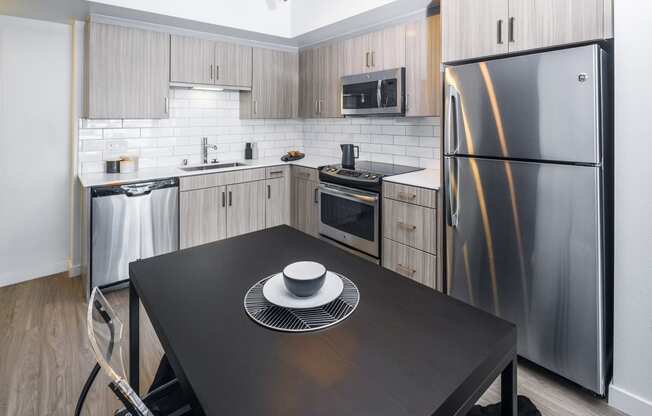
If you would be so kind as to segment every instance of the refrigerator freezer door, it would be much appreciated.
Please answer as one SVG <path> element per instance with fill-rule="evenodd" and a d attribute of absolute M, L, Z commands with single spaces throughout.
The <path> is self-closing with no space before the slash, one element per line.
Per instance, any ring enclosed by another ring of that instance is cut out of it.
<path fill-rule="evenodd" d="M 596 167 L 456 157 L 445 157 L 447 187 L 451 190 L 446 208 L 447 280 L 450 295 L 517 324 L 519 354 L 598 393 L 604 393 L 603 370 L 604 329 L 601 324 L 604 303 L 602 214 L 600 190 L 601 168 Z"/>
<path fill-rule="evenodd" d="M 471 155 L 502 158 L 570 162 L 593 164 L 601 162 L 600 135 L 600 121 L 601 55 L 598 46 L 591 45 L 582 47 L 494 60 L 458 66 L 450 66 L 445 69 L 445 83 L 446 104 L 444 154 Z"/>

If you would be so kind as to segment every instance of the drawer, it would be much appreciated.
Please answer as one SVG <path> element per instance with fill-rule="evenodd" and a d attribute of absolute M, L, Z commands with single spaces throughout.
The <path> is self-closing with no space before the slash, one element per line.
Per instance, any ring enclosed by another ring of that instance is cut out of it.
<path fill-rule="evenodd" d="M 265 168 L 256 168 L 252 169 L 243 169 L 226 172 L 203 175 L 188 176 L 180 178 L 180 191 L 192 190 L 239 183 L 263 180 L 265 179 Z"/>
<path fill-rule="evenodd" d="M 432 208 L 437 208 L 437 191 L 429 189 L 400 184 L 389 182 L 383 182 L 383 197 Z"/>
<path fill-rule="evenodd" d="M 433 254 L 437 254 L 437 218 L 435 209 L 397 201 L 383 197 L 382 215 L 383 219 L 383 236 L 398 242 L 423 251 Z"/>
<path fill-rule="evenodd" d="M 319 177 L 317 169 L 307 168 L 299 166 L 292 166 L 292 173 L 293 177 L 295 177 L 306 180 L 315 181 L 315 182 L 319 180 Z"/>
<path fill-rule="evenodd" d="M 437 289 L 437 279 L 436 275 L 437 271 L 437 259 L 434 255 L 409 247 L 386 238 L 384 238 L 382 252 L 382 265 L 386 268 L 431 288 Z"/>
<path fill-rule="evenodd" d="M 265 175 L 266 179 L 269 179 L 285 177 L 288 175 L 288 171 L 289 167 L 287 166 L 275 166 L 273 167 L 269 167 L 265 169 Z"/>

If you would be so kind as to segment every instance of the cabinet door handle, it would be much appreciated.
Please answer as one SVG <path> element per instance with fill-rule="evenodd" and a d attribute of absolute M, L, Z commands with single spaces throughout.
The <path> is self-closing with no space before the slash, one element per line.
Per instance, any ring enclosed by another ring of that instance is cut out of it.
<path fill-rule="evenodd" d="M 397 269 L 403 270 L 406 273 L 410 276 L 413 276 L 416 272 L 416 270 L 406 266 L 399 263 L 397 265 Z"/>
<path fill-rule="evenodd" d="M 417 227 L 415 226 L 417 225 L 410 224 L 400 221 L 397 222 L 397 223 L 399 227 L 404 229 L 408 231 L 415 231 Z"/>
<path fill-rule="evenodd" d="M 314 105 L 315 114 L 318 114 L 319 113 L 318 104 L 318 100 L 315 100 L 315 107 Z"/>
<path fill-rule="evenodd" d="M 322 100 L 318 100 L 318 114 L 322 115 L 321 114 L 322 110 L 321 109 Z"/>
<path fill-rule="evenodd" d="M 257 114 L 257 101 L 255 100 L 253 100 L 253 110 L 254 114 Z"/>
<path fill-rule="evenodd" d="M 375 66 L 374 61 L 375 51 L 371 51 L 371 66 L 373 67 Z"/>
<path fill-rule="evenodd" d="M 226 199 L 225 192 L 222 192 L 222 207 L 225 207 L 226 205 Z"/>
<path fill-rule="evenodd" d="M 509 19 L 508 28 L 508 41 L 510 42 L 514 42 L 514 23 L 515 19 L 514 17 L 510 17 Z"/>
<path fill-rule="evenodd" d="M 164 106 L 165 114 L 169 114 L 169 99 L 166 95 L 166 97 L 164 97 Z"/>
<path fill-rule="evenodd" d="M 503 44 L 502 35 L 502 28 L 503 20 L 501 19 L 500 18 L 497 22 L 497 44 Z"/>
<path fill-rule="evenodd" d="M 412 200 L 416 198 L 418 196 L 414 193 L 410 193 L 412 194 L 405 192 L 398 192 L 397 196 L 398 196 L 399 199 L 410 200 Z"/>
<path fill-rule="evenodd" d="M 219 65 L 216 65 L 216 74 L 215 79 L 218 80 L 219 80 L 219 72 L 220 68 Z"/>
<path fill-rule="evenodd" d="M 213 80 L 213 66 L 211 63 L 209 66 L 209 79 L 212 80 Z"/>
<path fill-rule="evenodd" d="M 318 198 L 318 193 L 319 189 L 317 188 L 315 188 L 314 191 L 314 203 L 318 204 L 319 203 Z"/>
<path fill-rule="evenodd" d="M 267 187 L 267 198 L 270 199 L 271 199 L 271 185 L 268 184 Z"/>
<path fill-rule="evenodd" d="M 369 68 L 370 67 L 369 62 L 369 52 L 366 52 L 365 57 L 365 63 L 367 68 Z"/>
<path fill-rule="evenodd" d="M 231 206 L 232 206 L 232 191 L 229 191 L 228 194 L 229 198 L 229 202 L 228 205 Z"/>

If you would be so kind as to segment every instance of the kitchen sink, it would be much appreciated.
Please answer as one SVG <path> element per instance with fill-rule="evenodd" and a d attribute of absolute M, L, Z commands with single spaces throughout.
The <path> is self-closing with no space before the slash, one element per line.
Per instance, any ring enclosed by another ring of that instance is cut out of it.
<path fill-rule="evenodd" d="M 238 162 L 229 162 L 227 163 L 221 163 L 201 165 L 195 166 L 183 167 L 179 168 L 184 171 L 195 171 L 212 170 L 226 168 L 236 167 L 243 166 L 248 166 L 244 163 Z"/>

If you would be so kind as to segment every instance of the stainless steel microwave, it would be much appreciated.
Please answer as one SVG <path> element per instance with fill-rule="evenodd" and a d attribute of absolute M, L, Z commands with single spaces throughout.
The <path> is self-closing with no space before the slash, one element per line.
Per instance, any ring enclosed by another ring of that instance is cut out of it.
<path fill-rule="evenodd" d="M 405 67 L 387 70 L 346 76 L 341 77 L 341 111 L 343 115 L 353 116 L 374 115 L 399 116 L 405 114 Z"/>

